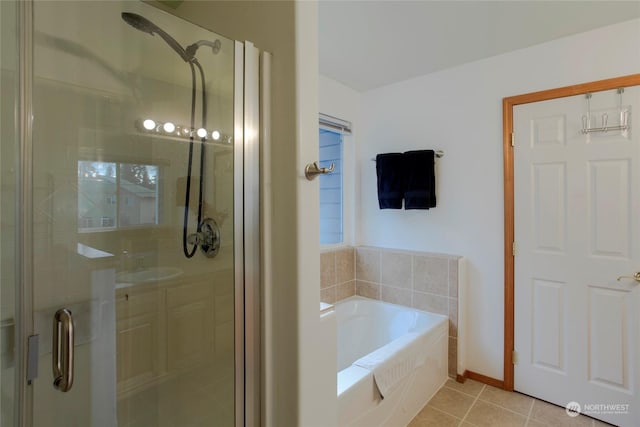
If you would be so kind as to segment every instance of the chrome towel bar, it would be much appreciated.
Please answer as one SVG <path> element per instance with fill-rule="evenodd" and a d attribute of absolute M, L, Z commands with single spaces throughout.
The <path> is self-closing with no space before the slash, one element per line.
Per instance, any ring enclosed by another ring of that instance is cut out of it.
<path fill-rule="evenodd" d="M 436 150 L 435 152 L 435 156 L 436 158 L 440 158 L 444 157 L 444 151 L 442 150 Z M 374 158 L 370 159 L 375 162 L 377 160 Z"/>

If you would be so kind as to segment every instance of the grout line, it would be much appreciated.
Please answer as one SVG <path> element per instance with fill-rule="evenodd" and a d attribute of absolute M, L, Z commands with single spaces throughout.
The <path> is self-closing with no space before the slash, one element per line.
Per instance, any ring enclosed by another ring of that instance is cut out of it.
<path fill-rule="evenodd" d="M 500 404 L 484 399 L 479 399 L 483 402 L 494 406 L 498 408 L 503 409 L 516 415 L 523 417 L 525 417 L 525 419 L 528 419 L 528 415 L 515 411 L 514 410 Z M 531 408 L 530 411 L 531 413 Z"/>
<path fill-rule="evenodd" d="M 441 409 L 437 408 L 433 406 L 429 406 L 429 403 L 427 403 L 423 409 L 427 407 L 428 406 L 432 409 L 436 411 L 444 414 L 448 416 L 452 417 L 457 420 L 462 421 L 459 417 L 449 413 Z M 418 415 L 415 416 L 414 419 L 418 418 Z"/>
<path fill-rule="evenodd" d="M 336 251 L 334 251 L 332 252 L 333 264 L 333 280 L 334 284 L 337 284 L 337 256 Z"/>
<path fill-rule="evenodd" d="M 433 396 L 432 397 L 425 405 L 421 410 L 428 406 L 452 417 L 462 422 L 462 419 L 457 415 L 452 414 L 443 409 L 438 408 L 432 405 L 431 404 L 431 400 Z M 440 388 L 436 394 L 440 392 L 443 388 L 446 388 L 453 392 L 461 394 L 465 396 L 472 397 L 474 396 L 472 396 L 467 394 L 446 386 L 446 381 L 445 384 Z M 415 418 L 413 419 L 417 418 L 417 414 Z"/>
<path fill-rule="evenodd" d="M 450 297 L 451 293 L 451 279 L 450 270 L 451 270 L 450 266 L 450 262 L 448 259 L 446 263 L 447 267 L 447 297 Z"/>
<path fill-rule="evenodd" d="M 444 386 L 445 387 L 449 389 L 461 393 L 465 395 L 473 398 L 476 399 L 480 394 L 483 389 L 482 387 L 480 391 L 477 396 L 463 391 L 459 390 L 453 387 L 448 386 L 446 382 Z M 452 381 L 455 381 L 455 378 L 449 377 Z"/>
<path fill-rule="evenodd" d="M 449 298 L 456 299 L 447 295 L 438 294 L 430 292 L 416 290 L 415 292 L 421 294 L 432 296 L 435 296 L 445 298 L 448 300 Z"/>
<path fill-rule="evenodd" d="M 533 407 L 535 403 L 535 398 L 532 398 L 532 400 L 530 408 L 526 419 L 525 426 L 526 427 L 529 425 L 529 421 L 531 420 L 532 410 L 533 412 Z"/>
<path fill-rule="evenodd" d="M 411 304 L 411 308 L 415 307 L 414 303 L 415 281 L 414 266 L 415 268 L 415 257 L 414 255 L 410 255 L 411 264 L 410 269 L 410 288 L 411 296 L 410 294 Z"/>
<path fill-rule="evenodd" d="M 486 384 L 483 384 L 483 386 L 477 396 L 474 400 L 472 404 L 467 411 L 462 419 L 461 424 L 466 421 L 466 419 L 471 410 L 477 402 L 483 392 L 487 386 Z"/>

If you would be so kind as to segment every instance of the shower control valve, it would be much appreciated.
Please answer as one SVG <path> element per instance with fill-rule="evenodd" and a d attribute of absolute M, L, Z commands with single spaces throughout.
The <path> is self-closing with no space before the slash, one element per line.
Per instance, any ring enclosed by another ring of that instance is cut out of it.
<path fill-rule="evenodd" d="M 187 243 L 194 245 L 199 246 L 205 255 L 210 258 L 215 257 L 219 251 L 221 240 L 221 236 L 220 229 L 216 221 L 211 218 L 204 219 L 200 226 L 200 231 L 192 234 L 187 237 Z"/>

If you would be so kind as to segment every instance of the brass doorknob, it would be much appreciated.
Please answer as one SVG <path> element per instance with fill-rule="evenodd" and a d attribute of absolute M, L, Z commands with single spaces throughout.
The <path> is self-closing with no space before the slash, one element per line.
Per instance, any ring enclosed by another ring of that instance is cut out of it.
<path fill-rule="evenodd" d="M 617 278 L 617 281 L 621 281 L 623 279 L 632 279 L 638 282 L 640 282 L 640 271 L 633 274 L 635 275 L 632 276 L 621 276 Z"/>

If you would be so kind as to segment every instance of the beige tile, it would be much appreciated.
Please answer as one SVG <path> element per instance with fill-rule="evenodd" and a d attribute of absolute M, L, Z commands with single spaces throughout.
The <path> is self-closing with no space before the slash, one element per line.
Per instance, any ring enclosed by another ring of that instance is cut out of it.
<path fill-rule="evenodd" d="M 356 280 L 356 295 L 374 299 L 380 299 L 380 285 L 376 283 L 372 283 Z"/>
<path fill-rule="evenodd" d="M 320 301 L 323 302 L 327 303 L 332 304 L 336 302 L 337 295 L 336 294 L 336 286 L 331 286 L 333 287 L 325 288 L 320 290 Z"/>
<path fill-rule="evenodd" d="M 380 283 L 380 251 L 376 249 L 362 248 L 356 248 L 356 279 L 371 282 Z"/>
<path fill-rule="evenodd" d="M 336 284 L 335 261 L 335 255 L 333 251 L 329 252 L 325 252 L 320 254 L 320 260 L 321 278 L 320 282 L 321 288 L 326 288 L 332 286 Z"/>
<path fill-rule="evenodd" d="M 458 297 L 458 259 L 451 259 L 448 261 L 449 271 L 448 277 L 449 289 L 449 296 L 456 298 Z"/>
<path fill-rule="evenodd" d="M 614 425 L 595 419 L 593 419 L 593 426 L 596 427 L 610 427 Z"/>
<path fill-rule="evenodd" d="M 411 307 L 412 296 L 412 292 L 410 290 L 397 288 L 381 285 L 381 300 L 394 304 L 402 305 L 404 306 Z"/>
<path fill-rule="evenodd" d="M 412 255 L 405 253 L 398 253 L 383 251 L 381 251 L 381 284 L 402 288 L 411 288 L 412 268 Z"/>
<path fill-rule="evenodd" d="M 449 296 L 448 274 L 449 275 L 448 259 L 432 257 L 430 256 L 415 255 L 413 261 L 413 288 L 417 291 L 427 292 L 443 296 Z"/>
<path fill-rule="evenodd" d="M 355 253 L 353 248 L 348 248 L 335 251 L 336 275 L 337 284 L 341 284 L 346 282 L 355 280 Z"/>
<path fill-rule="evenodd" d="M 474 398 L 468 395 L 443 386 L 432 398 L 429 402 L 429 406 L 447 413 L 448 414 L 462 419 L 474 402 Z"/>
<path fill-rule="evenodd" d="M 525 416 L 511 412 L 505 409 L 487 402 L 477 400 L 467 415 L 465 421 L 477 426 L 496 427 L 524 427 L 527 420 Z"/>
<path fill-rule="evenodd" d="M 336 300 L 339 301 L 352 296 L 356 295 L 355 286 L 355 280 L 352 280 L 345 283 L 336 286 Z"/>
<path fill-rule="evenodd" d="M 449 335 L 457 338 L 458 320 L 458 298 L 449 298 L 448 301 L 449 330 Z"/>
<path fill-rule="evenodd" d="M 531 419 L 528 419 L 527 422 L 526 427 L 548 427 L 549 425 L 545 423 Z"/>
<path fill-rule="evenodd" d="M 432 407 L 431 405 L 426 405 L 416 416 L 409 425 L 409 427 L 454 427 L 458 426 L 461 420 Z"/>
<path fill-rule="evenodd" d="M 592 427 L 592 420 L 586 416 L 569 417 L 566 412 L 564 407 L 557 406 L 540 400 L 535 400 L 531 413 L 530 418 L 537 421 L 560 427 L 571 426 L 588 427 Z"/>
<path fill-rule="evenodd" d="M 449 306 L 447 297 L 431 294 L 427 294 L 419 292 L 414 292 L 413 299 L 413 307 L 423 311 L 427 311 L 448 316 Z"/>
<path fill-rule="evenodd" d="M 457 373 L 457 339 L 449 336 L 448 357 L 448 374 L 452 377 L 456 377 Z"/>
<path fill-rule="evenodd" d="M 534 399 L 528 396 L 515 392 L 510 392 L 491 386 L 487 386 L 480 395 L 479 399 L 485 401 L 498 405 L 512 411 L 528 416 Z"/>
<path fill-rule="evenodd" d="M 463 384 L 451 379 L 446 382 L 445 386 L 470 395 L 476 397 L 477 397 L 485 386 L 485 384 L 469 379 L 467 379 Z"/>
<path fill-rule="evenodd" d="M 613 425 L 596 419 L 593 419 L 593 426 L 596 427 L 610 427 Z"/>

